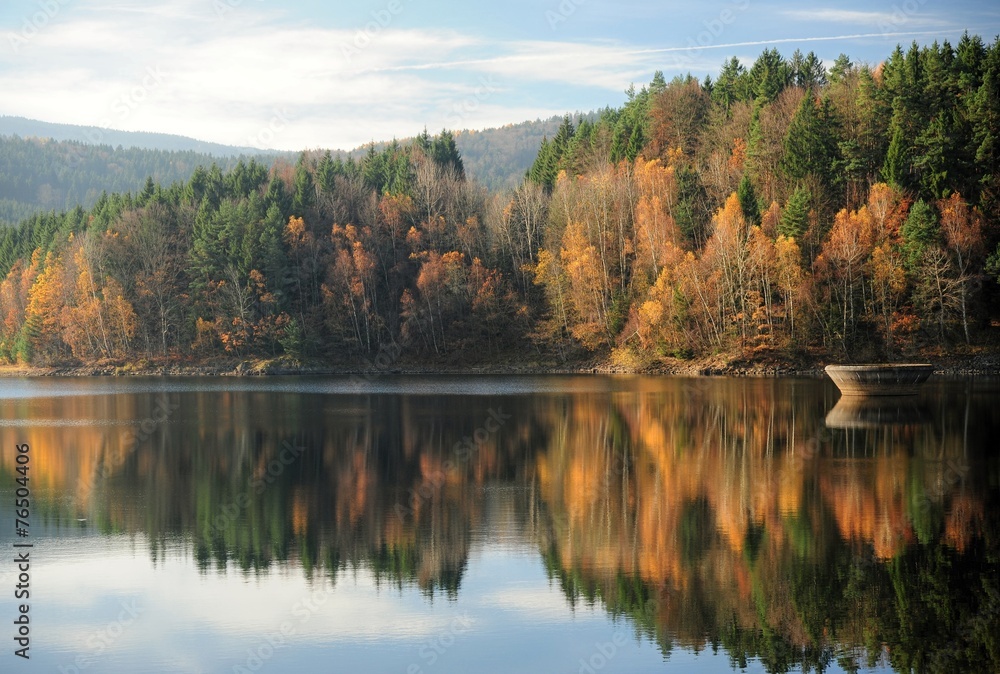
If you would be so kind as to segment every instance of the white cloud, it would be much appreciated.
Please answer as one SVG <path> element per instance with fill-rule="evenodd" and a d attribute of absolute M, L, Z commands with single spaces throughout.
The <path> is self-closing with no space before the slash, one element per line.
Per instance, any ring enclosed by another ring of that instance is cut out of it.
<path fill-rule="evenodd" d="M 372 140 L 415 133 L 425 126 L 432 129 L 491 126 L 563 112 L 545 105 L 544 110 L 526 103 L 540 84 L 557 82 L 566 87 L 602 88 L 616 93 L 648 72 L 643 57 L 612 47 L 565 42 L 493 41 L 448 30 L 385 28 L 364 35 L 358 29 L 292 26 L 273 11 L 247 0 L 219 18 L 196 1 L 150 4 L 80 5 L 81 11 L 63 13 L 15 54 L 0 52 L 0 89 L 8 93 L 0 104 L 0 113 L 67 123 L 182 134 L 237 145 L 261 145 L 283 149 L 324 146 L 348 148 Z M 268 143 L 258 142 L 263 131 Z"/>
<path fill-rule="evenodd" d="M 782 15 L 795 19 L 812 22 L 826 22 L 877 27 L 884 30 L 894 27 L 900 27 L 918 25 L 928 26 L 933 25 L 946 25 L 943 21 L 930 15 L 925 11 L 908 12 L 900 9 L 890 12 L 849 10 L 836 8 L 818 8 L 816 9 L 802 9 L 782 10 Z"/>
<path fill-rule="evenodd" d="M 216 3 L 201 0 L 92 2 L 75 0 L 16 51 L 0 48 L 0 114 L 19 115 L 48 121 L 177 134 L 236 145 L 296 150 L 306 147 L 350 148 L 369 141 L 410 135 L 424 128 L 480 128 L 558 114 L 581 104 L 559 105 L 559 94 L 594 102 L 594 107 L 619 102 L 628 83 L 645 84 L 657 68 L 669 76 L 686 72 L 715 72 L 720 49 L 787 43 L 919 35 L 917 31 L 823 37 L 785 38 L 693 46 L 644 47 L 615 40 L 488 39 L 465 30 L 408 27 L 403 19 L 360 31 L 357 25 L 306 24 L 281 9 L 259 1 L 220 2 L 228 10 L 219 15 Z M 807 13 L 791 10 L 788 15 L 857 21 L 878 21 L 888 13 L 824 9 Z"/>
<path fill-rule="evenodd" d="M 86 652 L 88 639 L 99 628 L 114 620 L 122 611 L 121 601 L 140 610 L 140 617 L 128 631 L 122 645 L 137 649 L 143 641 L 156 642 L 159 635 L 179 631 L 213 633 L 231 640 L 250 634 L 276 632 L 284 621 L 291 625 L 297 642 L 380 640 L 403 642 L 432 637 L 448 630 L 455 616 L 453 612 L 426 612 L 423 598 L 379 593 L 374 576 L 367 569 L 338 573 L 337 585 L 331 585 L 327 579 L 307 580 L 299 567 L 277 568 L 262 576 L 246 575 L 235 569 L 221 575 L 215 568 L 203 576 L 191 562 L 189 552 L 180 547 L 166 552 L 164 557 L 153 564 L 147 543 L 121 538 L 103 539 L 90 550 L 57 541 L 46 549 L 61 548 L 52 558 L 36 563 L 33 568 L 48 597 L 58 597 L 63 611 L 51 617 L 58 628 L 47 639 L 62 652 Z M 254 584 L 253 591 L 245 591 L 248 584 Z"/>

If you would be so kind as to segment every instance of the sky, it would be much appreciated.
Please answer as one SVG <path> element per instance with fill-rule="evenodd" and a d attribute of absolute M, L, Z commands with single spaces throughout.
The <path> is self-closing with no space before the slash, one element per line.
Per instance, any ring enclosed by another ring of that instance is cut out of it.
<path fill-rule="evenodd" d="M 966 29 L 990 44 L 1000 32 L 1000 5 L 982 0 L 883 0 L 853 1 L 728 0 L 723 2 L 628 0 L 507 0 L 487 3 L 405 0 L 319 1 L 315 0 L 5 0 L 0 7 L 0 113 L 62 123 L 177 134 L 225 144 L 281 150 L 348 149 L 370 142 L 413 136 L 425 129 L 479 129 L 623 104 L 630 83 L 642 87 L 660 69 L 668 79 L 680 74 L 715 75 L 724 61 L 735 55 L 748 67 L 763 50 L 774 46 L 787 57 L 796 49 L 814 52 L 829 65 L 842 52 L 856 62 L 879 63 L 899 44 L 957 41 Z"/>

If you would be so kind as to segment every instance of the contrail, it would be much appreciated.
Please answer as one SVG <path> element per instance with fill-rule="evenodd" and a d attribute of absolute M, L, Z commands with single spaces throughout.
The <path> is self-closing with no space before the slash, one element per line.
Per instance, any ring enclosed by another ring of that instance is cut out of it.
<path fill-rule="evenodd" d="M 792 38 L 780 38 L 764 40 L 739 42 L 720 44 L 694 45 L 682 47 L 657 48 L 624 52 L 628 54 L 645 54 L 690 51 L 698 51 L 704 49 L 712 49 L 766 45 L 797 42 L 811 42 L 868 38 L 877 37 L 881 38 L 926 35 L 931 34 L 940 35 L 942 30 L 928 31 L 891 32 L 857 34 L 834 36 L 823 36 Z"/>

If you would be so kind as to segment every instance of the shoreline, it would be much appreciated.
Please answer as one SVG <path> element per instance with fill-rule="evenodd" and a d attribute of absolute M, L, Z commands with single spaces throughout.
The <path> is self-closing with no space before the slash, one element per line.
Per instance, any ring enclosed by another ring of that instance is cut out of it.
<path fill-rule="evenodd" d="M 825 364 L 844 362 L 824 359 L 794 360 L 779 358 L 728 361 L 717 357 L 690 361 L 661 362 L 639 367 L 622 367 L 601 360 L 583 361 L 568 363 L 517 363 L 505 362 L 464 364 L 426 363 L 391 363 L 381 367 L 361 367 L 349 364 L 298 364 L 280 360 L 264 361 L 236 360 L 215 364 L 126 364 L 104 363 L 88 365 L 58 365 L 50 366 L 0 365 L 0 378 L 70 377 L 232 377 L 289 376 L 354 376 L 364 378 L 413 375 L 558 375 L 583 374 L 706 377 L 823 377 Z M 1000 376 L 1000 354 L 980 354 L 976 356 L 922 359 L 934 365 L 934 374 L 940 376 Z"/>

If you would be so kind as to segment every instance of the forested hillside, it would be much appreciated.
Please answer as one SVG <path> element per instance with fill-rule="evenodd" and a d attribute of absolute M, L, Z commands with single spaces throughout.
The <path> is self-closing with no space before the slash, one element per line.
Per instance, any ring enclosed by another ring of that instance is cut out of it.
<path fill-rule="evenodd" d="M 14 224 L 41 212 L 92 206 L 101 194 L 141 190 L 148 177 L 163 185 L 187 181 L 196 167 L 217 163 L 223 171 L 233 168 L 240 158 L 256 157 L 258 161 L 268 164 L 279 159 L 295 162 L 296 153 L 263 151 L 218 145 L 162 134 L 145 134 L 51 124 L 0 116 L 0 226 Z M 555 135 L 562 121 L 559 117 L 478 131 L 466 130 L 454 132 L 455 141 L 469 175 L 486 188 L 496 190 L 516 186 L 534 161 L 542 139 Z M 361 160 L 371 147 L 367 146 L 342 154 Z M 386 142 L 374 144 L 379 153 L 391 144 Z M 574 119 L 596 119 L 595 112 Z M 310 154 L 321 157 L 324 150 L 313 150 Z M 400 142 L 407 144 L 414 142 L 412 138 Z M 204 149 L 180 149 L 185 146 Z M 95 137 L 101 144 L 91 143 Z"/>
<path fill-rule="evenodd" d="M 90 208 L 102 194 L 140 190 L 149 177 L 163 184 L 188 180 L 196 167 L 209 165 L 216 161 L 225 170 L 236 166 L 237 157 L 217 157 L 193 151 L 171 151 L 89 144 L 84 142 L 0 136 L 0 226 L 16 223 L 41 211 L 64 210 L 80 206 Z"/>
<path fill-rule="evenodd" d="M 596 124 L 568 125 L 541 150 L 530 177 L 552 194 L 533 278 L 544 286 L 549 306 L 548 334 L 566 331 L 592 349 L 629 346 L 615 354 L 629 361 L 653 354 L 682 356 L 815 348 L 842 358 L 898 357 L 922 348 L 939 350 L 986 340 L 995 309 L 1000 171 L 1000 44 L 965 35 L 956 48 L 947 43 L 896 50 L 876 68 L 853 64 L 842 54 L 827 72 L 813 53 L 784 58 L 775 50 L 765 51 L 749 69 L 735 59 L 727 61 L 716 79 L 656 79 Z"/>
<path fill-rule="evenodd" d="M 527 181 L 492 194 L 470 179 L 452 133 L 371 149 L 360 159 L 305 153 L 295 166 L 240 162 L 231 171 L 202 167 L 187 181 L 99 199 L 92 209 L 37 217 L 0 233 L 0 350 L 10 360 L 37 363 L 291 356 L 295 360 L 463 362 L 592 354 L 634 367 L 658 358 L 803 353 L 849 359 L 950 352 L 990 344 L 997 271 L 1000 111 L 1000 45 L 966 35 L 959 43 L 897 49 L 877 68 L 853 64 L 843 55 L 828 71 L 814 54 L 764 52 L 749 68 L 731 58 L 716 78 L 666 80 L 659 74 L 619 108 L 577 123 L 567 118 L 540 149 Z"/>
<path fill-rule="evenodd" d="M 488 189 L 496 191 L 516 187 L 536 158 L 542 140 L 555 135 L 561 123 L 561 118 L 555 117 L 545 120 L 529 121 L 481 131 L 473 130 L 464 130 L 455 133 L 455 141 L 465 163 L 466 169 L 471 178 Z M 581 119 L 586 116 L 576 115 Z"/>

